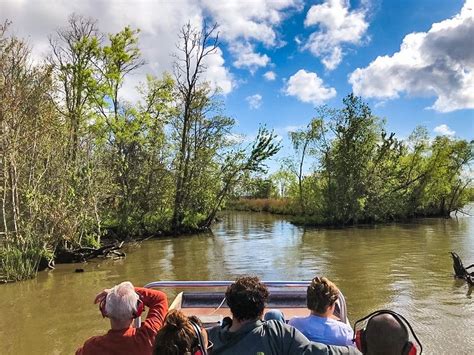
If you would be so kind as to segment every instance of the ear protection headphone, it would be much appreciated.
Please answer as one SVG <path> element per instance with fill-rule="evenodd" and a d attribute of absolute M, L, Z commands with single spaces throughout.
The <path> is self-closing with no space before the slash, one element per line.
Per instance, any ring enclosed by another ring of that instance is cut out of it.
<path fill-rule="evenodd" d="M 192 353 L 194 355 L 206 355 L 208 354 L 207 349 L 208 349 L 207 344 L 204 344 L 204 340 L 202 336 L 201 329 L 199 325 L 192 321 L 190 321 L 190 325 L 191 324 L 197 339 L 197 344 L 194 349 Z"/>
<path fill-rule="evenodd" d="M 144 304 L 142 300 L 140 295 L 137 292 L 138 298 L 137 303 L 135 308 L 137 309 L 132 313 L 132 318 L 136 318 L 140 317 L 144 310 Z M 105 296 L 99 304 L 99 309 L 104 319 L 107 315 L 105 305 L 106 307 L 106 298 Z"/>
<path fill-rule="evenodd" d="M 366 329 L 372 318 L 378 315 L 383 314 L 389 314 L 393 316 L 397 321 L 405 330 L 408 335 L 408 329 L 409 329 L 420 349 L 420 354 L 422 354 L 422 346 L 413 329 L 407 320 L 401 315 L 393 311 L 387 310 L 378 310 L 358 320 L 354 324 L 354 337 L 353 341 L 356 345 L 359 350 L 364 354 L 367 352 Z M 402 351 L 402 355 L 417 355 L 417 349 L 414 343 L 408 340 L 404 345 Z M 368 320 L 365 328 L 357 330 L 357 325 L 366 320 Z"/>

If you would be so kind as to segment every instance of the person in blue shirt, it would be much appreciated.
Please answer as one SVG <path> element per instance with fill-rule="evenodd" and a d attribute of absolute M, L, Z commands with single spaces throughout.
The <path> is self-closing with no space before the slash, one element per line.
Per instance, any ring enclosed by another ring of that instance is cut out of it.
<path fill-rule="evenodd" d="M 340 320 L 334 315 L 335 305 L 339 295 L 339 290 L 334 283 L 324 277 L 315 277 L 312 281 L 307 290 L 307 306 L 310 311 L 310 315 L 306 317 L 296 317 L 290 320 L 288 323 L 303 333 L 309 340 L 329 345 L 347 346 L 349 345 L 354 346 L 353 341 L 353 330 L 349 325 Z"/>

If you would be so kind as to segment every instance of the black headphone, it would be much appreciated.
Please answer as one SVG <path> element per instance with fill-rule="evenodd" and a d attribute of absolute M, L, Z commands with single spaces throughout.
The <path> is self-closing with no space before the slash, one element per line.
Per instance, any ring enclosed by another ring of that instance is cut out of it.
<path fill-rule="evenodd" d="M 401 315 L 393 311 L 389 310 L 378 310 L 358 320 L 354 324 L 354 337 L 353 341 L 356 345 L 359 350 L 364 354 L 367 352 L 366 329 L 372 318 L 378 315 L 385 314 L 389 314 L 393 316 L 397 321 L 405 330 L 408 335 L 408 329 L 409 329 L 420 349 L 420 355 L 423 349 L 421 343 L 415 333 L 409 322 Z M 402 355 L 418 355 L 417 349 L 414 343 L 408 340 L 404 345 L 402 351 Z M 365 328 L 357 330 L 357 325 L 366 320 L 368 320 Z"/>
<path fill-rule="evenodd" d="M 207 350 L 208 348 L 206 344 L 204 344 L 204 339 L 203 339 L 200 326 L 194 322 L 190 320 L 190 323 L 193 329 L 196 336 L 197 341 L 197 345 L 193 348 L 192 354 L 195 355 L 206 355 L 208 354 Z"/>

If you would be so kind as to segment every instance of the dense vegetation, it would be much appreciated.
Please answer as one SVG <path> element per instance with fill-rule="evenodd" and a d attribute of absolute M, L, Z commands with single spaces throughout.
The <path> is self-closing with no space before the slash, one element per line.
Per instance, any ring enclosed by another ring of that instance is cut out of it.
<path fill-rule="evenodd" d="M 332 109 L 324 106 L 317 109 L 317 115 L 305 128 L 289 133 L 295 154 L 283 161 L 281 170 L 267 178 L 253 178 L 237 191 L 235 196 L 247 198 L 232 202 L 231 206 L 238 209 L 261 210 L 276 213 L 294 214 L 296 222 L 320 225 L 345 225 L 398 220 L 420 216 L 449 216 L 451 212 L 459 210 L 472 198 L 472 181 L 469 174 L 474 155 L 474 143 L 441 135 L 431 140 L 425 128 L 419 127 L 405 140 L 398 140 L 394 133 L 388 134 L 384 128 L 384 121 L 373 115 L 369 107 L 360 98 L 350 95 L 345 98 L 341 109 Z M 304 166 L 309 159 L 313 167 L 306 172 Z"/>
<path fill-rule="evenodd" d="M 235 120 L 224 115 L 219 93 L 204 80 L 206 58 L 217 51 L 218 37 L 214 27 L 197 30 L 188 25 L 184 26 L 179 35 L 173 75 L 165 74 L 160 78 L 150 76 L 137 88 L 138 102 L 128 102 L 123 99 L 124 80 L 143 66 L 138 44 L 138 31 L 127 27 L 115 34 L 102 35 L 95 21 L 72 15 L 67 28 L 62 28 L 50 37 L 51 54 L 43 60 L 34 59 L 25 41 L 8 34 L 8 22 L 0 26 L 0 193 L 1 207 L 0 230 L 0 280 L 24 279 L 34 275 L 41 258 L 51 259 L 60 250 L 82 247 L 98 247 L 104 235 L 122 238 L 169 233 L 177 234 L 208 228 L 230 192 L 243 176 L 264 170 L 263 162 L 279 150 L 274 134 L 262 127 L 253 143 L 246 147 L 237 145 L 230 134 Z"/>
<path fill-rule="evenodd" d="M 233 196 L 230 207 L 292 214 L 299 222 L 326 225 L 346 225 L 364 222 L 388 221 L 418 216 L 446 216 L 462 207 L 473 194 L 466 172 L 473 157 L 473 142 L 444 137 L 430 138 L 424 128 L 418 128 L 404 141 L 384 131 L 384 122 L 372 114 L 370 108 L 353 94 L 345 98 L 342 109 L 319 107 L 316 116 L 305 128 L 290 133 L 294 154 L 283 162 L 281 170 L 266 178 L 264 161 L 275 155 L 280 148 L 272 131 L 261 128 L 254 142 L 246 147 L 237 144 L 231 135 L 235 120 L 225 115 L 219 92 L 203 79 L 207 58 L 218 50 L 218 38 L 215 26 L 197 30 L 186 24 L 179 34 L 173 73 L 157 77 L 150 76 L 135 90 L 139 100 L 129 102 L 123 99 L 124 81 L 144 65 L 138 46 L 138 31 L 127 27 L 115 34 L 103 35 L 93 20 L 71 15 L 68 27 L 60 29 L 50 37 L 51 53 L 44 59 L 33 58 L 25 41 L 7 33 L 8 22 L 0 26 L 0 280 L 17 280 L 31 277 L 36 273 L 40 260 L 52 260 L 59 251 L 85 247 L 99 247 L 104 236 L 121 239 L 169 233 L 175 235 L 209 228 L 221 207 Z"/>

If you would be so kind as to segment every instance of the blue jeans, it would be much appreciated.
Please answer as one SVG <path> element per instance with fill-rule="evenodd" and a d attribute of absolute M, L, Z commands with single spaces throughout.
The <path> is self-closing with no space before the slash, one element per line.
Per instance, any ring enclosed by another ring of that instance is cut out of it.
<path fill-rule="evenodd" d="M 265 321 L 272 320 L 276 320 L 285 323 L 285 320 L 284 315 L 280 310 L 276 309 L 270 309 L 265 313 L 264 318 Z"/>

